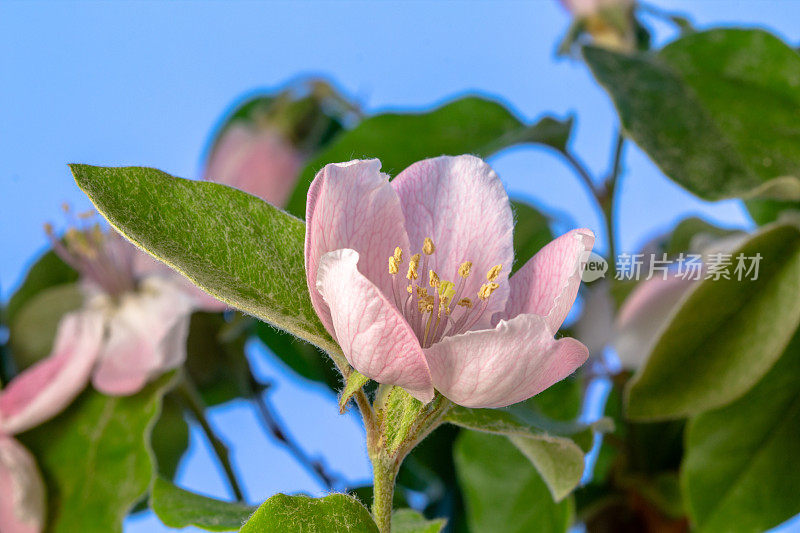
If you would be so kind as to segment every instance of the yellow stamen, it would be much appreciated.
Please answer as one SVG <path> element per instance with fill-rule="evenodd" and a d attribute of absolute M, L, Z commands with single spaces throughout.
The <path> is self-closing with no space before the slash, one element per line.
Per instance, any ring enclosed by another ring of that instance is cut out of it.
<path fill-rule="evenodd" d="M 437 273 L 432 270 L 429 270 L 429 285 L 432 287 L 439 287 L 440 283 L 440 279 Z"/>
<path fill-rule="evenodd" d="M 393 256 L 397 264 L 402 264 L 402 250 L 400 247 L 396 247 L 394 251 L 394 255 Z"/>
<path fill-rule="evenodd" d="M 474 306 L 473 305 L 472 301 L 468 298 L 462 298 L 457 304 L 457 305 L 470 309 Z"/>
<path fill-rule="evenodd" d="M 389 272 L 391 275 L 395 275 L 399 272 L 398 265 L 396 258 L 392 256 L 393 257 L 389 257 Z"/>
<path fill-rule="evenodd" d="M 459 266 L 458 272 L 459 276 L 460 276 L 465 279 L 469 277 L 472 265 L 472 262 L 468 261 L 466 261 Z"/>
<path fill-rule="evenodd" d="M 499 284 L 493 282 L 482 285 L 478 293 L 478 297 L 482 300 L 487 300 L 496 289 L 499 288 Z"/>
<path fill-rule="evenodd" d="M 440 283 L 439 289 L 440 300 L 441 304 L 444 308 L 448 307 L 455 293 L 455 283 L 448 281 L 444 281 Z"/>
<path fill-rule="evenodd" d="M 435 251 L 435 247 L 433 242 L 431 238 L 427 236 L 424 240 L 423 247 L 423 252 L 427 255 L 432 255 Z"/>
<path fill-rule="evenodd" d="M 407 275 L 407 279 L 410 280 L 418 279 L 418 269 L 420 258 L 420 254 L 414 254 L 409 261 L 409 265 Z"/>
<path fill-rule="evenodd" d="M 502 269 L 502 265 L 496 265 L 489 270 L 486 275 L 486 279 L 490 282 L 494 282 L 498 277 Z"/>

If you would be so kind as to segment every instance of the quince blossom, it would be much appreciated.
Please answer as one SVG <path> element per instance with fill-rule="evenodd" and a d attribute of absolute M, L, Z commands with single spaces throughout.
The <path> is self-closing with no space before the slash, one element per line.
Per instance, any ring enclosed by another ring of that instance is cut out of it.
<path fill-rule="evenodd" d="M 595 235 L 588 229 L 573 230 L 549 243 L 510 278 L 508 273 L 513 260 L 513 216 L 507 195 L 496 173 L 479 158 L 467 155 L 429 159 L 414 163 L 390 182 L 377 159 L 327 165 L 318 173 L 308 192 L 305 256 L 308 285 L 313 305 L 329 333 L 337 340 L 351 366 L 377 382 L 401 386 L 423 403 L 434 398 L 434 388 L 454 402 L 469 407 L 501 407 L 525 400 L 573 373 L 589 356 L 585 346 L 573 338 L 553 339 L 575 300 L 580 283 L 581 261 L 592 247 Z"/>

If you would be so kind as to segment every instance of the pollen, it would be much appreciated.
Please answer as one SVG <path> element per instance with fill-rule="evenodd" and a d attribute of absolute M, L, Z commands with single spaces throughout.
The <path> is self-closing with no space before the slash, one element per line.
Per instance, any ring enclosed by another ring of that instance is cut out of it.
<path fill-rule="evenodd" d="M 448 281 L 442 281 L 439 286 L 438 291 L 440 296 L 440 300 L 443 307 L 447 308 L 452 300 L 455 293 L 455 283 Z"/>
<path fill-rule="evenodd" d="M 435 251 L 435 246 L 431 238 L 427 236 L 424 240 L 423 245 L 423 252 L 427 255 L 432 255 Z"/>
<path fill-rule="evenodd" d="M 389 273 L 392 275 L 396 275 L 399 271 L 398 267 L 398 263 L 395 257 L 393 256 L 388 258 L 390 259 L 388 261 L 389 265 Z"/>
<path fill-rule="evenodd" d="M 458 301 L 457 305 L 468 309 L 472 309 L 473 305 L 471 299 L 467 298 L 463 298 Z"/>
<path fill-rule="evenodd" d="M 414 254 L 410 259 L 409 264 L 408 271 L 406 276 L 408 280 L 413 280 L 418 279 L 418 269 L 420 258 L 420 254 Z"/>
<path fill-rule="evenodd" d="M 499 284 L 494 282 L 490 282 L 482 285 L 478 293 L 478 297 L 482 300 L 487 300 L 496 289 L 499 288 Z"/>
<path fill-rule="evenodd" d="M 459 276 L 465 279 L 469 277 L 472 266 L 472 262 L 468 261 L 466 261 L 459 266 L 458 271 Z"/>
<path fill-rule="evenodd" d="M 502 265 L 496 265 L 493 267 L 487 272 L 486 277 L 487 281 L 492 282 L 496 281 L 502 269 Z"/>
<path fill-rule="evenodd" d="M 439 277 L 437 273 L 432 270 L 429 270 L 429 285 L 432 287 L 439 287 L 441 282 Z"/>
<path fill-rule="evenodd" d="M 394 252 L 393 256 L 397 264 L 402 264 L 402 250 L 400 247 L 396 247 L 394 251 Z"/>

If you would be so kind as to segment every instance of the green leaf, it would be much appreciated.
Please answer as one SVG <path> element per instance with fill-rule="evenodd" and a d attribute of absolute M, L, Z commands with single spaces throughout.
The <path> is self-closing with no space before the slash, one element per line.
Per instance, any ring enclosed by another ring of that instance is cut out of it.
<path fill-rule="evenodd" d="M 566 422 L 547 419 L 530 401 L 503 409 L 472 409 L 459 406 L 452 407 L 445 417 L 446 422 L 477 431 L 507 436 L 538 470 L 556 501 L 561 501 L 579 484 L 584 470 L 584 453 L 592 444 L 592 427 L 575 422 Z M 583 449 L 575 440 L 562 435 L 570 435 L 583 445 Z M 607 423 L 604 419 L 600 424 L 602 430 Z"/>
<path fill-rule="evenodd" d="M 340 365 L 346 364 L 337 346 L 325 330 L 312 307 L 306 284 L 304 265 L 304 223 L 260 199 L 238 190 L 215 183 L 180 179 L 154 169 L 138 167 L 107 168 L 84 165 L 71 165 L 77 183 L 107 220 L 136 245 L 179 271 L 200 287 L 231 305 L 319 346 L 338 359 Z"/>
<path fill-rule="evenodd" d="M 162 397 L 172 385 L 175 375 L 171 374 L 163 377 L 146 387 L 136 395 L 125 397 L 107 397 L 89 388 L 63 413 L 49 422 L 19 436 L 20 440 L 30 449 L 37 459 L 48 489 L 49 514 L 47 522 L 49 533 L 98 533 L 121 532 L 123 519 L 131 508 L 146 492 L 153 478 L 155 465 L 149 446 L 151 429 L 159 413 Z"/>
<path fill-rule="evenodd" d="M 570 498 L 557 504 L 552 499 L 548 488 L 526 458 L 503 437 L 463 431 L 458 439 L 455 450 L 455 458 L 458 475 L 464 495 L 470 529 L 477 533 L 502 531 L 506 533 L 538 531 L 555 533 L 568 530 L 573 512 L 573 502 Z"/>
<path fill-rule="evenodd" d="M 27 299 L 24 304 L 14 315 L 9 324 L 9 338 L 16 367 L 21 370 L 48 356 L 51 351 L 59 322 L 64 315 L 81 307 L 84 301 L 84 296 L 77 283 L 69 283 L 49 287 L 44 289 Z"/>
<path fill-rule="evenodd" d="M 341 389 L 342 377 L 325 354 L 316 347 L 268 324 L 258 321 L 255 325 L 255 332 L 259 339 L 268 347 L 270 351 L 293 371 L 304 378 L 326 384 L 330 389 L 337 392 Z"/>
<path fill-rule="evenodd" d="M 357 499 L 345 494 L 334 494 L 318 499 L 303 495 L 290 496 L 283 494 L 276 494 L 263 503 L 241 529 L 241 533 L 283 533 L 289 531 L 311 531 L 321 533 L 337 533 L 343 531 L 355 533 L 377 533 L 378 529 L 367 509 Z"/>
<path fill-rule="evenodd" d="M 626 133 L 647 153 L 666 175 L 693 193 L 707 200 L 735 197 L 760 197 L 800 201 L 800 132 L 796 119 L 800 112 L 800 55 L 773 35 L 758 29 L 717 29 L 683 36 L 656 54 L 623 54 L 600 48 L 584 48 L 584 57 L 598 81 L 611 95 Z"/>
<path fill-rule="evenodd" d="M 15 315 L 26 303 L 30 299 L 41 291 L 52 286 L 76 282 L 78 278 L 78 273 L 58 257 L 53 251 L 49 250 L 37 259 L 30 268 L 22 284 L 10 298 L 6 310 L 9 321 L 13 321 Z"/>
<path fill-rule="evenodd" d="M 735 402 L 720 409 L 705 413 L 689 421 L 686 438 L 687 452 L 681 471 L 681 480 L 692 521 L 700 532 L 730 531 L 743 532 L 758 532 L 768 530 L 800 512 L 800 463 L 796 459 L 800 453 L 800 339 L 799 329 L 782 357 L 754 388 Z"/>
<path fill-rule="evenodd" d="M 414 398 L 399 386 L 393 386 L 381 385 L 376 393 L 378 397 L 375 401 L 380 429 L 380 433 L 383 437 L 383 449 L 390 454 L 396 454 L 402 458 L 409 449 L 408 447 L 417 443 L 420 436 L 420 428 L 425 427 L 431 416 L 437 415 L 445 402 L 450 402 L 437 393 L 433 401 L 425 404 Z M 385 394 L 385 398 L 381 397 Z"/>
<path fill-rule="evenodd" d="M 169 394 L 164 397 L 161 411 L 151 433 L 150 444 L 156 461 L 158 474 L 168 479 L 174 479 L 180 462 L 189 445 L 189 427 L 183 415 L 183 407 L 173 395 Z"/>
<path fill-rule="evenodd" d="M 706 280 L 699 282 L 664 328 L 646 364 L 628 384 L 626 390 L 626 413 L 629 418 L 640 420 L 658 420 L 684 417 L 719 407 L 740 397 L 766 373 L 780 356 L 800 322 L 800 234 L 800 229 L 788 224 L 767 227 L 755 234 L 733 253 L 733 259 L 741 252 L 746 258 L 761 254 L 758 279 L 753 281 L 746 275 L 740 282 L 733 273 L 730 280 Z"/>
<path fill-rule="evenodd" d="M 307 191 L 316 173 L 326 164 L 347 161 L 357 158 L 380 158 L 384 172 L 395 175 L 416 161 L 445 154 L 455 155 L 469 153 L 486 157 L 504 148 L 521 143 L 539 143 L 563 150 L 569 138 L 573 119 L 562 121 L 549 117 L 542 118 L 538 123 L 528 126 L 500 103 L 477 97 L 464 97 L 432 110 L 419 113 L 386 113 L 366 118 L 357 127 L 341 134 L 309 163 L 303 171 L 287 208 L 288 212 L 304 217 Z"/>
<path fill-rule="evenodd" d="M 519 269 L 545 245 L 553 239 L 553 234 L 549 227 L 549 219 L 535 208 L 522 201 L 512 200 L 512 206 L 515 216 L 514 237 L 514 247 L 515 255 L 512 273 Z"/>
<path fill-rule="evenodd" d="M 179 488 L 163 478 L 159 477 L 155 479 L 150 498 L 150 505 L 152 509 L 164 525 L 173 528 L 181 528 L 193 526 L 209 531 L 238 531 L 251 515 L 256 511 L 257 507 L 237 503 L 227 502 L 205 496 Z"/>
<path fill-rule="evenodd" d="M 669 237 L 664 250 L 669 256 L 676 256 L 682 252 L 699 252 L 695 246 L 698 237 L 710 239 L 719 239 L 737 233 L 737 230 L 730 230 L 718 227 L 698 217 L 689 217 L 676 225 Z"/>
<path fill-rule="evenodd" d="M 340 413 L 344 413 L 347 405 L 351 397 L 363 387 L 370 379 L 356 370 L 352 370 L 346 380 L 345 388 L 340 395 L 338 402 Z"/>
<path fill-rule="evenodd" d="M 392 533 L 439 533 L 444 527 L 446 523 L 445 519 L 428 520 L 418 512 L 411 509 L 400 509 L 392 513 Z"/>

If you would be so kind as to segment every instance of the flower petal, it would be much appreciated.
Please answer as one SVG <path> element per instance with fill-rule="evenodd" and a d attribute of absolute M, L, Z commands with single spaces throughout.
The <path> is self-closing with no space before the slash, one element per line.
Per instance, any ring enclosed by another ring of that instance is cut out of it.
<path fill-rule="evenodd" d="M 475 299 L 480 286 L 486 282 L 485 275 L 492 266 L 500 264 L 504 267 L 496 281 L 500 286 L 491 297 L 484 316 L 490 319 L 493 313 L 504 309 L 509 290 L 507 280 L 513 258 L 513 217 L 507 194 L 497 174 L 482 159 L 469 155 L 445 156 L 419 161 L 401 172 L 391 183 L 401 200 L 411 247 L 414 252 L 421 252 L 424 239 L 429 236 L 437 247 L 430 259 L 430 266 L 441 278 L 457 282 L 458 266 L 465 261 L 473 262 L 472 274 L 467 280 L 462 296 Z"/>
<path fill-rule="evenodd" d="M 0 530 L 4 533 L 40 533 L 43 529 L 46 511 L 45 498 L 45 486 L 34 458 L 29 451 L 13 438 L 0 436 Z"/>
<path fill-rule="evenodd" d="M 672 275 L 665 280 L 658 277 L 647 280 L 638 285 L 625 301 L 618 314 L 613 334 L 613 344 L 623 368 L 634 370 L 642 365 L 657 341 L 663 328 L 667 325 L 669 318 L 692 287 L 697 284 L 694 280 Z"/>
<path fill-rule="evenodd" d="M 303 163 L 302 155 L 275 131 L 269 128 L 259 131 L 255 128 L 239 123 L 229 127 L 215 145 L 210 157 L 205 174 L 206 179 L 234 187 L 259 197 L 277 206 L 284 206 L 294 187 Z"/>
<path fill-rule="evenodd" d="M 317 287 L 330 309 L 334 331 L 348 361 L 356 370 L 380 383 L 399 385 L 420 401 L 426 403 L 433 399 L 433 389 L 429 370 L 419 342 L 405 319 L 369 279 L 360 273 L 358 267 L 359 253 L 350 249 L 343 249 L 325 254 L 320 260 Z"/>
<path fill-rule="evenodd" d="M 316 289 L 318 265 L 321 257 L 326 253 L 345 248 L 356 250 L 360 254 L 359 271 L 386 295 L 391 298 L 391 277 L 388 271 L 388 260 L 397 246 L 408 250 L 408 239 L 399 199 L 388 181 L 388 177 L 380 172 L 380 162 L 376 160 L 356 161 L 347 163 L 326 165 L 317 175 L 312 183 L 308 193 L 306 218 L 305 260 L 308 286 L 313 304 L 323 323 L 333 336 L 333 331 L 329 311 Z"/>
<path fill-rule="evenodd" d="M 143 281 L 139 292 L 123 296 L 122 302 L 109 321 L 108 335 L 92 379 L 95 388 L 107 395 L 128 395 L 136 393 L 151 379 L 182 364 L 186 356 L 186 340 L 193 300 L 185 295 L 180 284 L 180 280 L 152 277 Z"/>
<path fill-rule="evenodd" d="M 13 379 L 0 393 L 0 433 L 15 434 L 36 426 L 61 412 L 84 389 L 99 352 L 103 333 L 103 320 L 101 314 L 91 311 L 80 311 L 66 315 L 61 319 L 51 355 L 35 364 Z"/>
<path fill-rule="evenodd" d="M 573 338 L 563 338 L 555 341 L 543 316 L 524 314 L 507 321 L 503 320 L 492 330 L 471 331 L 464 334 L 446 338 L 425 350 L 435 388 L 453 402 L 468 407 L 502 407 L 522 401 L 535 395 L 573 373 L 588 357 L 588 348 Z"/>
<path fill-rule="evenodd" d="M 520 314 L 534 314 L 544 317 L 551 332 L 556 332 L 564 321 L 576 298 L 581 279 L 582 262 L 591 250 L 594 242 L 594 235 L 589 229 L 575 229 L 550 242 L 513 275 L 510 281 L 511 292 L 506 309 L 505 317 L 512 318 Z"/>

